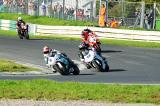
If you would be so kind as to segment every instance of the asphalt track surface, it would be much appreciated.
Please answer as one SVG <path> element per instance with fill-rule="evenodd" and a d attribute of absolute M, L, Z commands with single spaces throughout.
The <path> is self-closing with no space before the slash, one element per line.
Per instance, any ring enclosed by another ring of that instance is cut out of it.
<path fill-rule="evenodd" d="M 80 73 L 80 75 L 75 75 L 63 76 L 59 74 L 53 74 L 33 75 L 8 75 L 0 74 L 0 79 L 22 80 L 29 79 L 42 79 L 42 78 L 55 80 L 58 81 L 71 81 L 101 83 L 114 83 L 135 84 L 160 84 L 160 49 L 147 48 L 125 47 L 106 45 L 102 44 L 101 46 L 102 50 L 102 55 L 107 58 L 109 66 L 110 66 L 110 71 L 108 72 L 97 72 L 93 69 L 87 70 L 89 69 L 82 69 Z M 45 67 L 45 65 L 43 61 L 42 50 L 42 49 L 44 45 L 48 45 L 53 48 L 60 50 L 65 53 L 73 60 L 78 61 L 78 63 L 82 63 L 79 61 L 78 54 L 78 46 L 80 42 L 81 41 L 76 41 L 54 40 L 50 40 L 44 39 L 46 40 L 39 39 L 25 40 L 21 40 L 17 38 L 5 37 L 0 37 L 0 58 L 11 59 L 16 60 L 21 62 L 33 64 L 37 66 Z"/>

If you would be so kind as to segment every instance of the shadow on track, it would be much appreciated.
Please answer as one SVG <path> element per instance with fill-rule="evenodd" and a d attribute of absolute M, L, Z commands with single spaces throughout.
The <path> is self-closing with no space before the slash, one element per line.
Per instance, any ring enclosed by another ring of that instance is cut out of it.
<path fill-rule="evenodd" d="M 124 52 L 122 51 L 110 50 L 102 50 L 101 53 L 113 53 L 120 52 Z"/>
<path fill-rule="evenodd" d="M 81 73 L 78 75 L 86 75 L 90 76 L 91 75 L 96 75 L 92 73 L 81 74 Z"/>
<path fill-rule="evenodd" d="M 109 72 L 117 72 L 126 71 L 128 70 L 120 69 L 110 69 Z"/>

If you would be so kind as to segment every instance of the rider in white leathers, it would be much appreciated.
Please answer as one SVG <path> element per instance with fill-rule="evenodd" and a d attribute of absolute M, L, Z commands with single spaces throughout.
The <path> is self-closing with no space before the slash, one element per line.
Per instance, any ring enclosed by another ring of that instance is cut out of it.
<path fill-rule="evenodd" d="M 43 48 L 43 52 L 44 60 L 46 65 L 49 66 L 48 62 L 49 60 L 48 61 L 49 57 L 53 57 L 57 54 L 61 54 L 69 59 L 69 61 L 71 61 L 67 56 L 65 53 L 61 53 L 61 52 L 55 49 L 52 49 L 47 46 L 44 46 Z"/>

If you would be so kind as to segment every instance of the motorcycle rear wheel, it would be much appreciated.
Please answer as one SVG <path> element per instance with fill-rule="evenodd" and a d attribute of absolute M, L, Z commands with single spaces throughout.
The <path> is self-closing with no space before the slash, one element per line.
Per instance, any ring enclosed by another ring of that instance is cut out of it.
<path fill-rule="evenodd" d="M 105 72 L 109 72 L 109 65 L 107 64 L 106 63 Z"/>
<path fill-rule="evenodd" d="M 104 69 L 103 71 L 101 64 L 100 66 L 101 62 L 99 60 L 100 64 L 95 61 L 91 64 L 93 64 L 95 68 L 98 72 L 104 72 Z M 97 61 L 98 61 L 98 60 L 97 59 Z"/>
<path fill-rule="evenodd" d="M 74 67 L 73 75 L 79 75 L 80 71 L 78 67 L 76 66 L 78 65 L 74 65 L 73 69 Z"/>
<path fill-rule="evenodd" d="M 29 36 L 28 32 L 23 33 L 25 34 L 25 39 L 29 40 Z"/>

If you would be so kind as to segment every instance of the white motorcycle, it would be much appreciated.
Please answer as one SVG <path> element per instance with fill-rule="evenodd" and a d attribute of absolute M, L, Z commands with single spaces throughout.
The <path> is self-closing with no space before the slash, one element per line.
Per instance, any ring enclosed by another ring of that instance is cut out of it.
<path fill-rule="evenodd" d="M 73 75 L 79 75 L 80 71 L 76 64 L 67 57 L 62 54 L 57 54 L 53 57 L 43 58 L 45 59 L 49 59 L 44 61 L 48 61 L 48 62 L 47 66 L 51 68 L 53 71 L 54 72 L 58 72 L 62 75 L 70 75 L 68 74 L 73 73 Z"/>
<path fill-rule="evenodd" d="M 84 62 L 86 66 L 88 69 L 93 68 L 94 68 L 98 71 L 101 72 L 105 72 L 109 71 L 109 66 L 106 60 L 106 59 L 96 52 L 94 48 L 90 48 L 92 49 L 86 50 L 83 51 L 84 58 Z"/>

